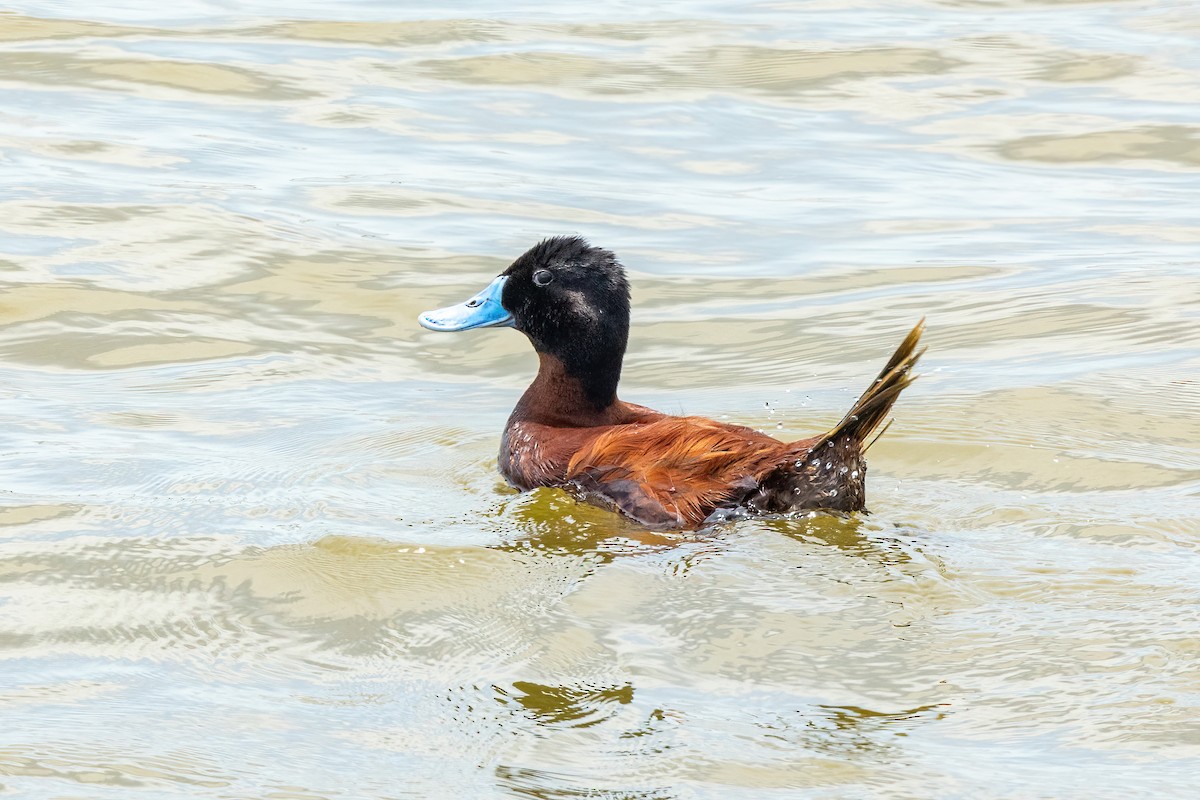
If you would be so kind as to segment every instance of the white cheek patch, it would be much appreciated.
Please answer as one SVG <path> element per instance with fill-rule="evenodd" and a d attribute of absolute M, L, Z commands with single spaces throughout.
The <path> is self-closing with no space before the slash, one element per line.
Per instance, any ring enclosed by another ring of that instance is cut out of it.
<path fill-rule="evenodd" d="M 580 316 L 584 317 L 593 322 L 598 320 L 600 316 L 600 311 L 590 304 L 582 292 L 578 290 L 566 290 L 564 293 L 574 313 Z"/>

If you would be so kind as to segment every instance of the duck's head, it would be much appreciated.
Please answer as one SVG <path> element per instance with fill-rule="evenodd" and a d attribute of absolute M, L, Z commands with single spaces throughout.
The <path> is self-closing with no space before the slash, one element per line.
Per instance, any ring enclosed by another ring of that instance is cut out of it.
<path fill-rule="evenodd" d="M 547 238 L 523 254 L 483 290 L 464 303 L 420 314 L 418 323 L 433 331 L 457 331 L 488 327 L 513 327 L 525 334 L 539 353 L 559 360 L 568 374 L 580 380 L 588 400 L 600 408 L 613 401 L 628 337 L 630 297 L 624 270 L 612 252 L 592 246 L 580 237 Z"/>

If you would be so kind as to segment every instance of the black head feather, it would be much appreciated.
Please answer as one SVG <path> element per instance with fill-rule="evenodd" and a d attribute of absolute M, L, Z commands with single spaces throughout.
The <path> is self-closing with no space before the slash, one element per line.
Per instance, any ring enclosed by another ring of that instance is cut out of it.
<path fill-rule="evenodd" d="M 612 252 L 592 246 L 581 237 L 552 237 L 544 240 L 519 257 L 503 274 L 507 276 L 502 299 L 503 306 L 513 315 L 515 327 L 527 335 L 537 351 L 555 356 L 563 363 L 569 373 L 581 381 L 588 399 L 600 409 L 615 399 L 629 329 L 630 293 L 624 269 Z"/>

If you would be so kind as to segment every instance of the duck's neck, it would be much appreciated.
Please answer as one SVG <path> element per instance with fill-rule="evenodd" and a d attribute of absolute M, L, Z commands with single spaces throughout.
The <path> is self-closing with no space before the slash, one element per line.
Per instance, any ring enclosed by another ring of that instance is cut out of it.
<path fill-rule="evenodd" d="M 521 398 L 513 412 L 512 421 L 530 421 L 560 427 L 585 427 L 612 424 L 621 407 L 616 394 L 622 361 L 618 355 L 614 363 L 601 363 L 571 368 L 556 356 L 545 352 L 539 352 L 539 370 L 537 376 Z"/>

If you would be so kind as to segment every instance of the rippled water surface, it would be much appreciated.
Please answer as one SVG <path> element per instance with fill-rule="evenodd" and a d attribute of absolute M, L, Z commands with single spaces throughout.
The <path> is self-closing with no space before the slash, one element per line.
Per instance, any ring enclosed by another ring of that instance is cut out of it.
<path fill-rule="evenodd" d="M 13 1 L 0 16 L 0 597 L 0 795 L 34 798 L 1113 798 L 1194 795 L 1200 762 L 1200 10 L 1195 3 L 926 0 L 520 4 L 117 2 Z M 711 414 L 798 439 L 834 423 L 917 318 L 927 315 L 929 354 L 872 457 L 869 517 L 747 522 L 691 536 L 653 536 L 552 490 L 515 496 L 494 472 L 500 428 L 536 365 L 524 338 L 510 330 L 438 335 L 416 327 L 417 312 L 468 297 L 541 236 L 576 232 L 617 251 L 631 271 L 636 309 L 622 396 L 669 411 Z"/>

